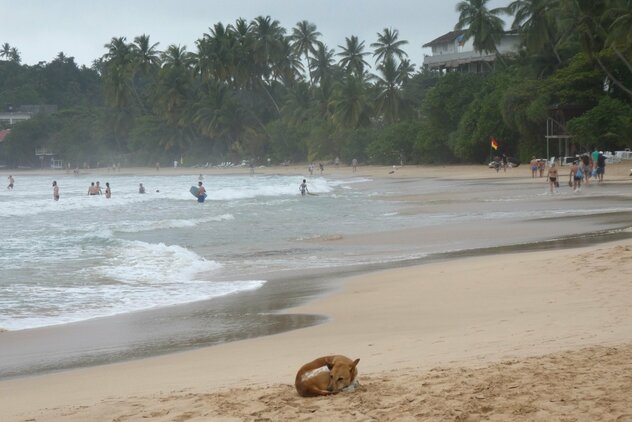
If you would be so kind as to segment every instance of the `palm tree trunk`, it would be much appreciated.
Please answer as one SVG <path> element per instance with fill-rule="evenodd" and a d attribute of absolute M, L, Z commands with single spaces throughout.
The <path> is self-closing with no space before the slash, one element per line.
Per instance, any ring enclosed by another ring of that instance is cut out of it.
<path fill-rule="evenodd" d="M 601 68 L 608 77 L 615 85 L 621 89 L 626 93 L 632 97 L 632 90 L 631 90 L 625 86 L 622 82 L 617 79 L 611 74 L 598 56 L 599 55 L 595 55 L 594 57 Z"/>
<path fill-rule="evenodd" d="M 626 66 L 631 73 L 632 71 L 632 65 L 615 46 L 613 49 L 615 53 Z"/>
<path fill-rule="evenodd" d="M 266 87 L 264 82 L 262 81 L 261 80 L 260 84 L 264 91 L 267 95 L 271 102 L 275 108 L 276 111 L 279 116 L 281 115 L 279 106 L 278 105 L 272 96 L 269 91 Z"/>
<path fill-rule="evenodd" d="M 554 54 L 558 62 L 558 64 L 562 64 L 562 62 L 561 57 L 560 57 L 556 47 L 556 43 L 554 43 L 552 39 L 553 39 L 550 28 L 547 25 L 547 38 Z"/>

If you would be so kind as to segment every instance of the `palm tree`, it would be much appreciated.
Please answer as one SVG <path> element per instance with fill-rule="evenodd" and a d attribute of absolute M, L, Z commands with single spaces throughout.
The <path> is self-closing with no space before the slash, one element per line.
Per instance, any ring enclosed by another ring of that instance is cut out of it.
<path fill-rule="evenodd" d="M 407 54 L 401 47 L 409 42 L 405 40 L 398 40 L 399 35 L 398 30 L 394 30 L 389 28 L 385 28 L 382 34 L 378 33 L 378 40 L 370 45 L 375 49 L 373 56 L 376 57 L 376 63 L 380 61 L 384 60 L 388 57 L 392 57 L 396 56 L 400 61 L 407 57 Z"/>
<path fill-rule="evenodd" d="M 511 28 L 517 30 L 521 33 L 527 48 L 532 51 L 538 51 L 542 49 L 547 45 L 551 48 L 559 64 L 563 63 L 556 48 L 557 39 L 556 41 L 553 28 L 555 22 L 551 15 L 554 11 L 558 4 L 558 0 L 514 0 L 506 9 L 508 13 L 514 16 L 514 20 Z"/>
<path fill-rule="evenodd" d="M 110 42 L 104 46 L 108 51 L 103 57 L 105 62 L 104 67 L 104 87 L 107 106 L 111 107 L 110 119 L 110 123 L 113 129 L 116 143 L 118 149 L 122 150 L 123 144 L 126 140 L 133 120 L 131 101 L 133 94 L 131 86 L 132 64 L 132 59 L 130 46 L 126 42 L 126 37 L 113 37 Z"/>
<path fill-rule="evenodd" d="M 126 37 L 111 38 L 111 42 L 104 46 L 109 50 L 104 56 L 105 62 L 105 73 L 104 77 L 106 98 L 110 106 L 119 110 L 128 109 L 131 95 L 130 83 L 131 77 L 131 66 L 132 60 L 130 47 L 126 43 Z"/>
<path fill-rule="evenodd" d="M 21 55 L 19 51 L 16 47 L 12 47 L 10 51 L 9 58 L 10 56 L 10 61 L 15 62 L 13 63 L 20 64 L 21 62 Z"/>
<path fill-rule="evenodd" d="M 623 61 L 627 68 L 632 72 L 632 66 L 628 57 L 630 57 L 630 48 L 632 45 L 632 0 L 615 0 L 611 9 L 606 12 L 608 16 L 614 18 L 612 22 L 607 28 L 609 32 L 606 42 L 609 47 L 613 49 L 618 58 Z M 627 52 L 627 58 L 625 54 Z"/>
<path fill-rule="evenodd" d="M 370 53 L 364 51 L 364 41 L 360 42 L 356 36 L 346 37 L 346 46 L 337 46 L 343 50 L 338 55 L 342 57 L 339 64 L 343 68 L 348 72 L 360 77 L 364 74 L 364 66 L 371 67 L 363 58 Z"/>
<path fill-rule="evenodd" d="M 150 36 L 144 34 L 134 38 L 134 42 L 130 47 L 132 52 L 135 68 L 135 72 L 145 76 L 150 74 L 160 66 L 160 51 L 157 50 L 159 43 L 155 43 L 151 44 L 150 40 Z"/>
<path fill-rule="evenodd" d="M 567 15 L 572 17 L 574 31 L 579 34 L 579 39 L 583 49 L 597 64 L 610 81 L 628 95 L 632 97 L 632 87 L 628 86 L 622 78 L 617 76 L 615 72 L 611 69 L 611 65 L 601 56 L 614 52 L 618 58 L 622 61 L 629 71 L 632 72 L 632 66 L 623 54 L 616 48 L 618 44 L 612 44 L 612 40 L 608 44 L 608 29 L 616 20 L 612 21 L 611 11 L 603 1 L 598 2 L 574 0 L 561 0 L 561 10 Z M 602 22 L 606 22 L 605 26 Z"/>
<path fill-rule="evenodd" d="M 400 89 L 401 82 L 400 79 L 401 73 L 392 56 L 387 56 L 377 68 L 381 75 L 373 75 L 373 79 L 376 81 L 375 86 L 378 91 L 377 100 L 377 112 L 382 114 L 386 123 L 393 123 L 399 120 L 399 108 L 401 100 Z"/>
<path fill-rule="evenodd" d="M 9 59 L 10 57 L 11 52 L 11 48 L 10 44 L 5 42 L 5 43 L 2 44 L 0 51 L 0 57 L 4 57 L 5 59 Z"/>
<path fill-rule="evenodd" d="M 294 85 L 302 73 L 304 68 L 299 56 L 290 43 L 289 37 L 287 37 L 282 39 L 280 43 L 279 58 L 272 65 L 272 72 L 276 79 L 282 81 L 286 87 L 290 87 Z"/>
<path fill-rule="evenodd" d="M 161 70 L 159 80 L 157 92 L 157 101 L 163 115 L 170 124 L 175 126 L 181 123 L 181 119 L 185 113 L 185 109 L 188 103 L 188 99 L 191 93 L 191 86 L 193 78 L 192 71 L 194 60 L 193 56 L 186 50 L 186 47 L 172 44 L 167 49 L 162 55 L 163 66 Z"/>
<path fill-rule="evenodd" d="M 353 74 L 349 74 L 342 79 L 337 88 L 332 103 L 334 111 L 333 119 L 336 124 L 342 127 L 351 128 L 356 128 L 363 124 L 368 123 L 369 119 L 370 102 L 367 92 L 367 83 L 363 76 L 358 76 Z"/>
<path fill-rule="evenodd" d="M 313 80 L 315 84 L 319 83 L 328 78 L 331 74 L 331 69 L 334 63 L 334 50 L 329 49 L 325 44 L 319 42 L 310 67 L 310 71 L 312 72 Z"/>
<path fill-rule="evenodd" d="M 415 72 L 415 65 L 407 59 L 403 59 L 398 66 L 398 78 L 403 86 L 407 84 L 407 83 Z"/>
<path fill-rule="evenodd" d="M 252 29 L 255 40 L 255 59 L 258 66 L 259 74 L 263 76 L 267 82 L 271 74 L 271 62 L 278 59 L 281 48 L 281 41 L 286 30 L 281 27 L 279 21 L 272 20 L 270 16 L 259 16 L 252 21 Z"/>
<path fill-rule="evenodd" d="M 313 83 L 313 80 L 311 71 L 310 54 L 316 54 L 316 46 L 318 43 L 318 39 L 322 34 L 315 29 L 317 29 L 316 25 L 305 20 L 304 20 L 297 23 L 295 28 L 293 28 L 291 38 L 292 46 L 297 54 L 304 55 L 309 74 L 310 83 Z"/>
<path fill-rule="evenodd" d="M 234 41 L 235 37 L 230 26 L 226 27 L 221 23 L 217 23 L 210 29 L 210 33 L 205 33 L 202 38 L 196 42 L 198 50 L 197 59 L 197 72 L 201 75 L 203 80 L 211 78 L 221 81 L 230 81 L 233 72 L 234 64 Z"/>
<path fill-rule="evenodd" d="M 234 37 L 235 44 L 232 47 L 233 61 L 232 73 L 235 86 L 243 88 L 247 87 L 251 88 L 257 85 L 258 75 L 256 71 L 256 60 L 254 52 L 256 48 L 256 40 L 253 31 L 253 25 L 240 17 L 230 29 Z"/>
<path fill-rule="evenodd" d="M 149 35 L 143 34 L 134 38 L 134 43 L 130 45 L 130 51 L 132 63 L 129 64 L 132 68 L 131 87 L 136 99 L 144 114 L 146 114 L 146 106 L 149 96 L 148 90 L 154 81 L 160 66 L 160 53 L 157 49 L 158 43 L 151 44 Z"/>
<path fill-rule="evenodd" d="M 289 90 L 286 100 L 282 108 L 282 114 L 285 121 L 292 125 L 298 126 L 307 121 L 313 115 L 313 99 L 311 94 L 309 85 L 305 82 L 300 82 Z"/>
<path fill-rule="evenodd" d="M 461 30 L 465 29 L 464 39 L 473 38 L 473 48 L 478 52 L 495 53 L 498 58 L 503 62 L 502 58 L 499 54 L 497 47 L 503 33 L 503 20 L 497 16 L 504 12 L 504 8 L 497 8 L 489 10 L 486 5 L 490 0 L 463 0 L 457 4 L 456 11 L 459 12 L 459 21 L 455 26 L 455 30 Z"/>

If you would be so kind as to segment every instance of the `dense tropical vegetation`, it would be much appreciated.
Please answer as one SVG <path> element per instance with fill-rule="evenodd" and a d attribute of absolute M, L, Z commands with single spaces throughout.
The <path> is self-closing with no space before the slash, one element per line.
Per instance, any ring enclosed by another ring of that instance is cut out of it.
<path fill-rule="evenodd" d="M 89 67 L 79 66 L 62 52 L 51 61 L 31 66 L 21 64 L 19 50 L 5 43 L 0 48 L 0 108 L 32 104 L 56 104 L 58 110 L 15 125 L 0 147 L 0 160 L 12 165 L 33 165 L 35 147 L 47 146 L 69 163 L 116 163 L 148 165 L 183 157 L 185 165 L 246 159 L 301 162 L 339 157 L 343 162 L 398 163 L 483 162 L 489 157 L 489 137 L 498 139 L 504 152 L 522 158 L 545 153 L 544 133 L 547 118 L 566 109 L 565 127 L 578 148 L 618 149 L 632 145 L 632 0 L 513 0 L 504 8 L 488 9 L 488 0 L 464 0 L 455 5 L 460 17 L 455 27 L 463 30 L 477 50 L 498 53 L 497 44 L 503 30 L 503 17 L 509 17 L 511 28 L 521 36 L 521 49 L 517 54 L 502 56 L 483 74 L 433 72 L 415 67 L 405 50 L 407 43 L 394 28 L 385 28 L 369 46 L 352 34 L 335 50 L 324 44 L 315 24 L 302 20 L 289 30 L 270 17 L 259 16 L 250 21 L 240 19 L 231 24 L 216 23 L 197 40 L 193 49 L 173 44 L 163 49 L 146 34 L 131 40 L 115 36 L 105 46 L 106 53 Z"/>

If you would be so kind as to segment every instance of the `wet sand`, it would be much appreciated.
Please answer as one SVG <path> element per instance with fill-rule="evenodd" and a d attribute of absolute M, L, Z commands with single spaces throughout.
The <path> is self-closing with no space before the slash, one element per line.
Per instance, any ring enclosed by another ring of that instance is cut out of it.
<path fill-rule="evenodd" d="M 632 341 L 631 308 L 632 243 L 629 239 L 570 250 L 563 243 L 546 252 L 508 253 L 457 259 L 366 273 L 372 268 L 357 269 L 361 275 L 342 280 L 326 276 L 333 283 L 313 291 L 298 289 L 294 297 L 282 288 L 263 302 L 279 302 L 265 311 L 251 306 L 259 300 L 243 301 L 242 313 L 270 314 L 271 320 L 280 319 L 287 329 L 317 322 L 308 318 L 329 318 L 325 324 L 288 332 L 157 357 L 0 382 L 0 416 L 5 420 L 205 420 L 302 419 L 320 420 L 413 419 L 424 416 L 432 420 L 479 418 L 538 420 L 585 417 L 580 408 L 569 409 L 568 403 L 593 404 L 593 416 L 628 417 L 632 412 L 620 392 L 630 382 L 615 368 L 630 368 Z M 301 364 L 322 354 L 341 353 L 360 358 L 362 388 L 358 392 L 325 399 L 307 400 L 298 398 L 292 389 L 293 375 Z M 335 242 L 415 242 L 415 235 L 379 233 L 362 238 L 338 238 Z M 78 330 L 69 337 L 115 335 L 120 330 L 110 317 L 101 323 Z M 37 343 L 64 347 L 66 340 L 54 339 L 55 328 L 28 333 Z M 406 182 L 409 177 L 425 177 L 427 169 L 397 169 L 399 181 Z M 628 213 L 607 216 L 598 224 L 629 225 Z M 163 315 L 170 324 L 191 326 L 191 319 L 177 320 L 176 313 Z M 481 179 L 503 177 L 477 168 L 471 170 Z M 282 313 L 277 311 L 315 297 L 320 299 Z M 584 394 L 560 399 L 571 388 L 581 388 Z M 454 169 L 431 169 L 433 175 L 459 173 Z M 510 177 L 523 184 L 540 183 L 514 174 Z M 14 333 L 1 333 L 2 341 L 12 342 Z M 607 183 L 628 184 L 626 175 Z M 531 388 L 529 384 L 546 383 L 550 388 Z M 137 322 L 141 330 L 149 322 L 140 318 Z M 377 168 L 366 171 L 374 174 L 386 170 Z M 403 196 L 410 199 L 411 193 L 404 188 Z M 424 212 L 413 205 L 410 212 Z M 533 372 L 538 365 L 548 370 Z M 529 234 L 528 222 L 521 230 Z M 598 356 L 599 365 L 589 365 Z M 604 408 L 603 396 L 611 402 Z M 464 170 L 462 177 L 474 179 Z M 414 175 L 403 176 L 405 170 Z"/>

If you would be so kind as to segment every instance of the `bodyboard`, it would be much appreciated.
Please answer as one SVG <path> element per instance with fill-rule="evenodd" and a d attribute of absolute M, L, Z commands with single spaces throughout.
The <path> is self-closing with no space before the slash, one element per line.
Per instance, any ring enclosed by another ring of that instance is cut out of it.
<path fill-rule="evenodd" d="M 195 186 L 191 186 L 190 191 L 191 194 L 196 197 L 198 196 L 199 188 Z"/>

